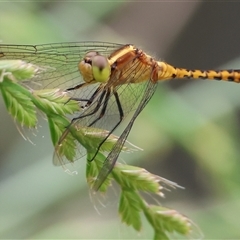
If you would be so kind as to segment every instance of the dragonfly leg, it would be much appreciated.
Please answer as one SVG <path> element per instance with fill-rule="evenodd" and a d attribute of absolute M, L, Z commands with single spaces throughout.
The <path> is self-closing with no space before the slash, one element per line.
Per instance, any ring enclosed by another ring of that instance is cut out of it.
<path fill-rule="evenodd" d="M 91 104 L 94 100 L 97 95 L 98 92 L 102 89 L 101 86 L 99 86 L 92 95 L 89 99 L 82 98 L 78 98 L 77 96 L 77 98 L 71 97 L 67 102 L 71 101 L 69 100 L 74 100 L 80 102 L 88 102 L 83 106 L 80 107 L 84 109 L 85 108 L 86 108 L 91 105 Z M 70 91 L 73 90 L 78 89 L 77 86 L 81 86 L 79 88 L 84 85 L 86 84 L 81 84 L 79 85 L 78 85 L 72 88 L 70 88 L 68 90 L 70 89 Z"/>
<path fill-rule="evenodd" d="M 79 84 L 73 87 L 67 89 L 64 91 L 71 91 L 79 89 L 88 84 L 84 83 L 80 83 L 82 84 Z"/>
<path fill-rule="evenodd" d="M 92 123 L 87 126 L 90 127 L 103 117 L 105 114 L 108 102 L 110 97 L 111 91 L 108 89 L 106 94 L 102 109 L 99 115 Z"/>
<path fill-rule="evenodd" d="M 99 145 L 96 152 L 91 160 L 89 160 L 89 162 L 93 161 L 100 149 L 102 145 L 107 139 L 114 131 L 119 125 L 122 121 L 124 117 L 124 114 L 119 97 L 117 92 L 115 90 L 113 93 L 116 101 L 119 112 L 120 119 L 119 120 L 116 124 L 102 141 Z M 105 105 L 104 106 L 101 113 L 98 118 L 98 119 L 96 119 L 94 123 L 98 120 L 104 116 L 107 105 L 107 104 L 109 100 L 110 92 L 108 98 L 106 96 L 106 98 L 104 102 Z"/>
<path fill-rule="evenodd" d="M 99 98 L 99 100 L 95 108 L 90 112 L 86 114 L 81 115 L 78 117 L 73 118 L 71 122 L 72 123 L 77 120 L 85 117 L 90 116 L 96 113 L 99 109 L 100 108 L 105 95 L 106 95 L 106 90 L 103 90 Z M 89 102 L 93 101 L 92 99 L 91 101 L 92 97 L 91 96 L 91 99 L 90 100 L 86 100 L 88 101 L 86 105 L 84 106 L 85 108 L 88 103 Z"/>

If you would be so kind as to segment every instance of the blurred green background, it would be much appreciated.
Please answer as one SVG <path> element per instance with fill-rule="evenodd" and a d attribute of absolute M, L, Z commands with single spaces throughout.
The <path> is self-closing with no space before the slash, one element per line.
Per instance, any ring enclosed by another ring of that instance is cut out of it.
<path fill-rule="evenodd" d="M 196 223 L 204 234 L 206 239 L 240 239 L 239 225 L 240 205 L 240 150 L 239 146 L 240 136 L 240 88 L 237 84 L 213 81 L 173 80 L 168 82 L 160 83 L 154 96 L 137 120 L 128 140 L 145 150 L 130 155 L 122 154 L 120 158 L 127 162 L 137 165 L 177 183 L 186 188 L 167 192 L 165 199 L 161 199 L 161 204 L 175 209 L 186 215 Z M 109 1 L 67 2 L 49 1 L 24 2 L 11 1 L 0 3 L 0 39 L 1 43 L 36 44 L 56 42 L 93 40 L 124 43 L 133 43 L 158 59 L 162 59 L 178 67 L 207 69 L 218 68 L 240 68 L 240 20 L 239 15 L 240 3 L 227 1 L 215 2 L 196 1 L 192 2 L 172 1 L 167 2 Z M 50 140 L 47 124 L 44 120 L 40 120 L 41 127 L 36 137 L 32 138 L 35 146 L 22 139 L 0 98 L 0 238 L 47 239 L 68 238 L 89 239 L 152 239 L 153 232 L 146 222 L 140 235 L 120 223 L 117 212 L 118 196 L 109 194 L 106 207 L 98 207 L 101 214 L 97 213 L 89 196 L 89 192 L 85 179 L 85 163 L 83 159 L 77 176 L 70 176 L 61 169 L 53 166 L 51 161 L 53 149 Z"/>

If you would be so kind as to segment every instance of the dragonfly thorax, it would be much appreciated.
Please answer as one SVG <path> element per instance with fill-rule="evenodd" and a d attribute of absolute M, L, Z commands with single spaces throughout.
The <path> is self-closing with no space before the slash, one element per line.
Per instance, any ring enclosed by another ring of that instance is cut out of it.
<path fill-rule="evenodd" d="M 103 83 L 108 81 L 110 77 L 111 72 L 111 68 L 107 58 L 106 57 L 101 55 L 97 52 L 88 52 L 82 61 L 80 61 L 78 66 L 81 76 L 82 74 L 83 80 L 87 83 L 96 83 L 98 82 Z"/>

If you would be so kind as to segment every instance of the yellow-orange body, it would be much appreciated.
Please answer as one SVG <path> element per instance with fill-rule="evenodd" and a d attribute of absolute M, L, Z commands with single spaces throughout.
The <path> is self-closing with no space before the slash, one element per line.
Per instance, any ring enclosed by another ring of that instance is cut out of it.
<path fill-rule="evenodd" d="M 145 53 L 141 50 L 132 45 L 125 45 L 125 46 L 117 50 L 111 54 L 108 58 L 109 65 L 110 65 L 112 70 L 110 80 L 108 83 L 113 87 L 119 85 L 130 83 L 138 83 L 149 80 L 156 82 L 158 81 L 176 78 L 211 79 L 218 80 L 231 81 L 239 83 L 240 79 L 240 70 L 222 70 L 218 71 L 212 70 L 190 70 L 182 68 L 177 68 L 170 65 L 164 62 L 154 60 L 153 58 Z M 91 72 L 91 68 L 86 68 L 82 65 L 79 69 L 86 83 L 90 82 L 95 83 L 98 81 L 94 81 Z M 106 82 L 109 80 L 107 78 Z"/>

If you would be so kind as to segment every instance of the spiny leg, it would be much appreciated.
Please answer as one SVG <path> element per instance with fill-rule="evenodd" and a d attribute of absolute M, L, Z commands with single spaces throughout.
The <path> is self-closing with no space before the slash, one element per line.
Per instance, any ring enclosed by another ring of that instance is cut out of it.
<path fill-rule="evenodd" d="M 106 93 L 105 98 L 102 109 L 99 115 L 92 123 L 87 126 L 90 127 L 103 117 L 105 114 L 109 99 L 110 99 L 110 95 L 111 93 L 110 88 L 109 90 L 108 88 Z"/>
<path fill-rule="evenodd" d="M 139 105 L 130 121 L 125 129 L 118 139 L 117 143 L 116 143 L 104 162 L 103 166 L 99 173 L 95 182 L 93 188 L 96 191 L 100 188 L 103 182 L 104 182 L 108 175 L 112 170 L 115 164 L 123 146 L 129 134 L 134 122 L 135 121 L 137 117 L 146 105 L 151 98 L 156 89 L 157 84 L 153 82 L 149 81 L 149 84 L 145 92 Z M 120 101 L 118 106 L 121 107 Z"/>
<path fill-rule="evenodd" d="M 75 86 L 67 89 L 65 90 L 66 92 L 76 90 L 81 88 L 85 86 L 86 85 L 88 85 L 86 83 L 82 83 L 80 84 Z M 88 101 L 88 99 L 84 99 L 71 97 L 66 101 L 65 105 L 66 104 L 71 100 L 80 101 L 78 102 L 83 101 Z"/>
<path fill-rule="evenodd" d="M 91 104 L 94 100 L 99 91 L 102 89 L 101 84 L 94 92 L 90 98 L 91 99 L 80 98 L 76 97 L 78 98 L 70 98 L 70 100 L 74 100 L 79 102 L 81 101 L 88 102 L 83 106 L 80 107 L 85 108 L 91 105 Z"/>
<path fill-rule="evenodd" d="M 86 105 L 84 106 L 86 107 L 90 106 L 96 97 L 100 90 L 101 92 L 102 88 L 102 85 L 100 85 L 94 92 L 89 100 L 88 100 Z"/>
<path fill-rule="evenodd" d="M 95 108 L 90 112 L 86 114 L 81 115 L 78 117 L 73 118 L 71 122 L 73 123 L 73 122 L 77 120 L 85 117 L 90 116 L 96 113 L 99 109 L 100 108 L 105 95 L 106 95 L 107 91 L 105 90 L 103 90 L 99 98 L 99 100 Z M 91 98 L 89 101 L 93 101 L 94 99 Z M 94 97 L 95 99 L 96 94 Z"/>
<path fill-rule="evenodd" d="M 66 89 L 66 91 L 71 91 L 79 89 L 88 84 L 86 83 L 83 83 L 79 84 L 73 87 Z"/>
<path fill-rule="evenodd" d="M 114 90 L 113 92 L 117 105 L 119 113 L 120 118 L 116 125 L 111 129 L 107 135 L 102 141 L 99 145 L 96 152 L 92 158 L 93 159 L 89 160 L 90 162 L 93 161 L 100 149 L 102 145 L 107 139 L 114 131 L 119 125 L 122 121 L 124 117 L 124 113 L 122 108 L 120 100 L 117 92 Z M 108 100 L 104 100 L 107 102 L 108 102 Z M 108 106 L 106 104 L 105 108 Z M 104 114 L 105 112 L 105 111 L 104 109 Z M 103 117 L 102 115 L 101 117 Z"/>
<path fill-rule="evenodd" d="M 58 145 L 60 145 L 63 140 L 67 135 L 69 132 L 69 128 L 73 123 L 73 122 L 77 121 L 77 120 L 85 117 L 90 116 L 94 114 L 98 111 L 101 106 L 102 100 L 103 102 L 104 97 L 106 94 L 106 90 L 104 90 L 101 94 L 99 98 L 99 100 L 96 106 L 90 113 L 83 115 L 80 116 L 72 119 L 70 124 L 66 127 L 66 129 L 63 133 L 58 142 Z M 96 96 L 96 94 L 95 94 L 99 88 L 94 92 L 94 93 L 90 99 L 90 100 L 87 101 L 93 101 Z"/>

